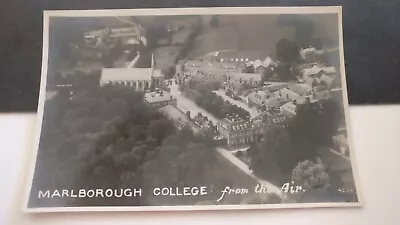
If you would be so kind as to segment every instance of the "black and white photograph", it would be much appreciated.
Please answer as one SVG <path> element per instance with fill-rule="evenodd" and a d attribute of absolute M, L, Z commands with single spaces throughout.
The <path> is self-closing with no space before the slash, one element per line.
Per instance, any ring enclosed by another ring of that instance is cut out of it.
<path fill-rule="evenodd" d="M 341 7 L 282 7 L 217 8 L 93 10 L 45 11 L 44 17 L 43 56 L 42 74 L 35 141 L 32 145 L 32 162 L 24 207 L 27 212 L 81 211 L 152 211 L 292 208 L 361 206 L 347 113 L 348 105 L 345 74 Z"/>

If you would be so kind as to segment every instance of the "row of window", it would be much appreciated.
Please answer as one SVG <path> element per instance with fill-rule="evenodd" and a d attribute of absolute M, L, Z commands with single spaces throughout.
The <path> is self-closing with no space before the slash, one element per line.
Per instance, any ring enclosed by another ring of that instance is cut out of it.
<path fill-rule="evenodd" d="M 109 85 L 120 85 L 134 87 L 138 87 L 139 89 L 144 87 L 145 88 L 149 88 L 150 86 L 150 82 L 146 81 L 141 82 L 129 81 L 106 81 L 108 82 L 104 82 L 104 84 Z"/>

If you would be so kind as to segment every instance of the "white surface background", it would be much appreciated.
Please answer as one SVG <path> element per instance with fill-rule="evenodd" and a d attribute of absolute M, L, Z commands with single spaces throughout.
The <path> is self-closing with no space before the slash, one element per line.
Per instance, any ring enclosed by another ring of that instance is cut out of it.
<path fill-rule="evenodd" d="M 203 212 L 168 212 L 146 213 L 131 212 L 117 213 L 113 212 L 105 213 L 55 213 L 30 215 L 20 212 L 26 177 L 27 162 L 32 151 L 33 133 L 35 122 L 35 114 L 0 114 L 0 129 L 1 145 L 0 168 L 0 224 L 38 224 L 42 225 L 71 224 L 108 224 L 112 225 L 123 224 L 138 224 L 142 225 L 153 224 L 174 225 L 191 223 L 202 225 L 208 224 L 229 225 L 255 224 L 320 225 L 394 225 L 400 224 L 400 181 L 400 171 L 398 165 L 400 158 L 400 106 L 352 106 L 350 110 L 350 124 L 358 176 L 360 180 L 361 199 L 364 205 L 362 208 L 286 209 Z"/>

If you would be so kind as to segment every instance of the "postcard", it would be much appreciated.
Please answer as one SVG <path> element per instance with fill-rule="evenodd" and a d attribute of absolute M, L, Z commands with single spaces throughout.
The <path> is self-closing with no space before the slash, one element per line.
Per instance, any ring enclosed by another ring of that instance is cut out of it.
<path fill-rule="evenodd" d="M 43 60 L 40 96 L 34 151 L 24 206 L 25 212 L 86 211 L 156 211 L 328 207 L 361 206 L 347 113 L 348 107 L 345 75 L 342 32 L 342 16 L 340 7 L 252 7 L 246 8 L 189 8 L 44 11 Z"/>

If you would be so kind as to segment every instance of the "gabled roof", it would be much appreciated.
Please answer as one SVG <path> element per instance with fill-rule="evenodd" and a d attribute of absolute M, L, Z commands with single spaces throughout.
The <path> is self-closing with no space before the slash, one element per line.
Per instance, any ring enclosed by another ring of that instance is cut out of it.
<path fill-rule="evenodd" d="M 321 72 L 328 73 L 326 74 L 331 74 L 336 73 L 336 71 L 335 67 L 321 67 L 317 65 L 312 66 L 314 67 L 308 68 L 303 69 L 302 73 L 305 77 L 315 75 Z M 304 77 L 302 78 L 304 79 Z"/>
<path fill-rule="evenodd" d="M 267 97 L 267 96 L 271 97 L 275 95 L 269 92 L 259 91 L 254 91 L 247 95 L 248 99 L 255 103 L 259 104 L 260 105 L 265 104 L 265 100 Z"/>
<path fill-rule="evenodd" d="M 228 77 L 229 76 L 236 80 L 242 79 L 243 80 L 249 81 L 250 80 L 257 81 L 261 81 L 262 79 L 262 75 L 258 73 L 249 73 L 235 72 L 232 72 L 228 73 Z"/>
<path fill-rule="evenodd" d="M 289 100 L 296 100 L 301 97 L 300 96 L 300 95 L 293 91 L 286 88 L 284 88 L 280 90 L 274 92 L 275 96 L 281 96 L 283 98 L 287 98 Z"/>
<path fill-rule="evenodd" d="M 158 93 L 154 92 L 149 92 L 151 93 L 146 93 L 144 96 L 144 100 L 149 103 L 151 103 L 162 102 L 171 100 L 176 99 L 176 98 L 167 92 Z"/>
<path fill-rule="evenodd" d="M 152 69 L 150 68 L 103 68 L 101 72 L 101 80 L 104 81 L 126 81 L 143 80 L 150 81 L 151 79 L 152 73 Z"/>

